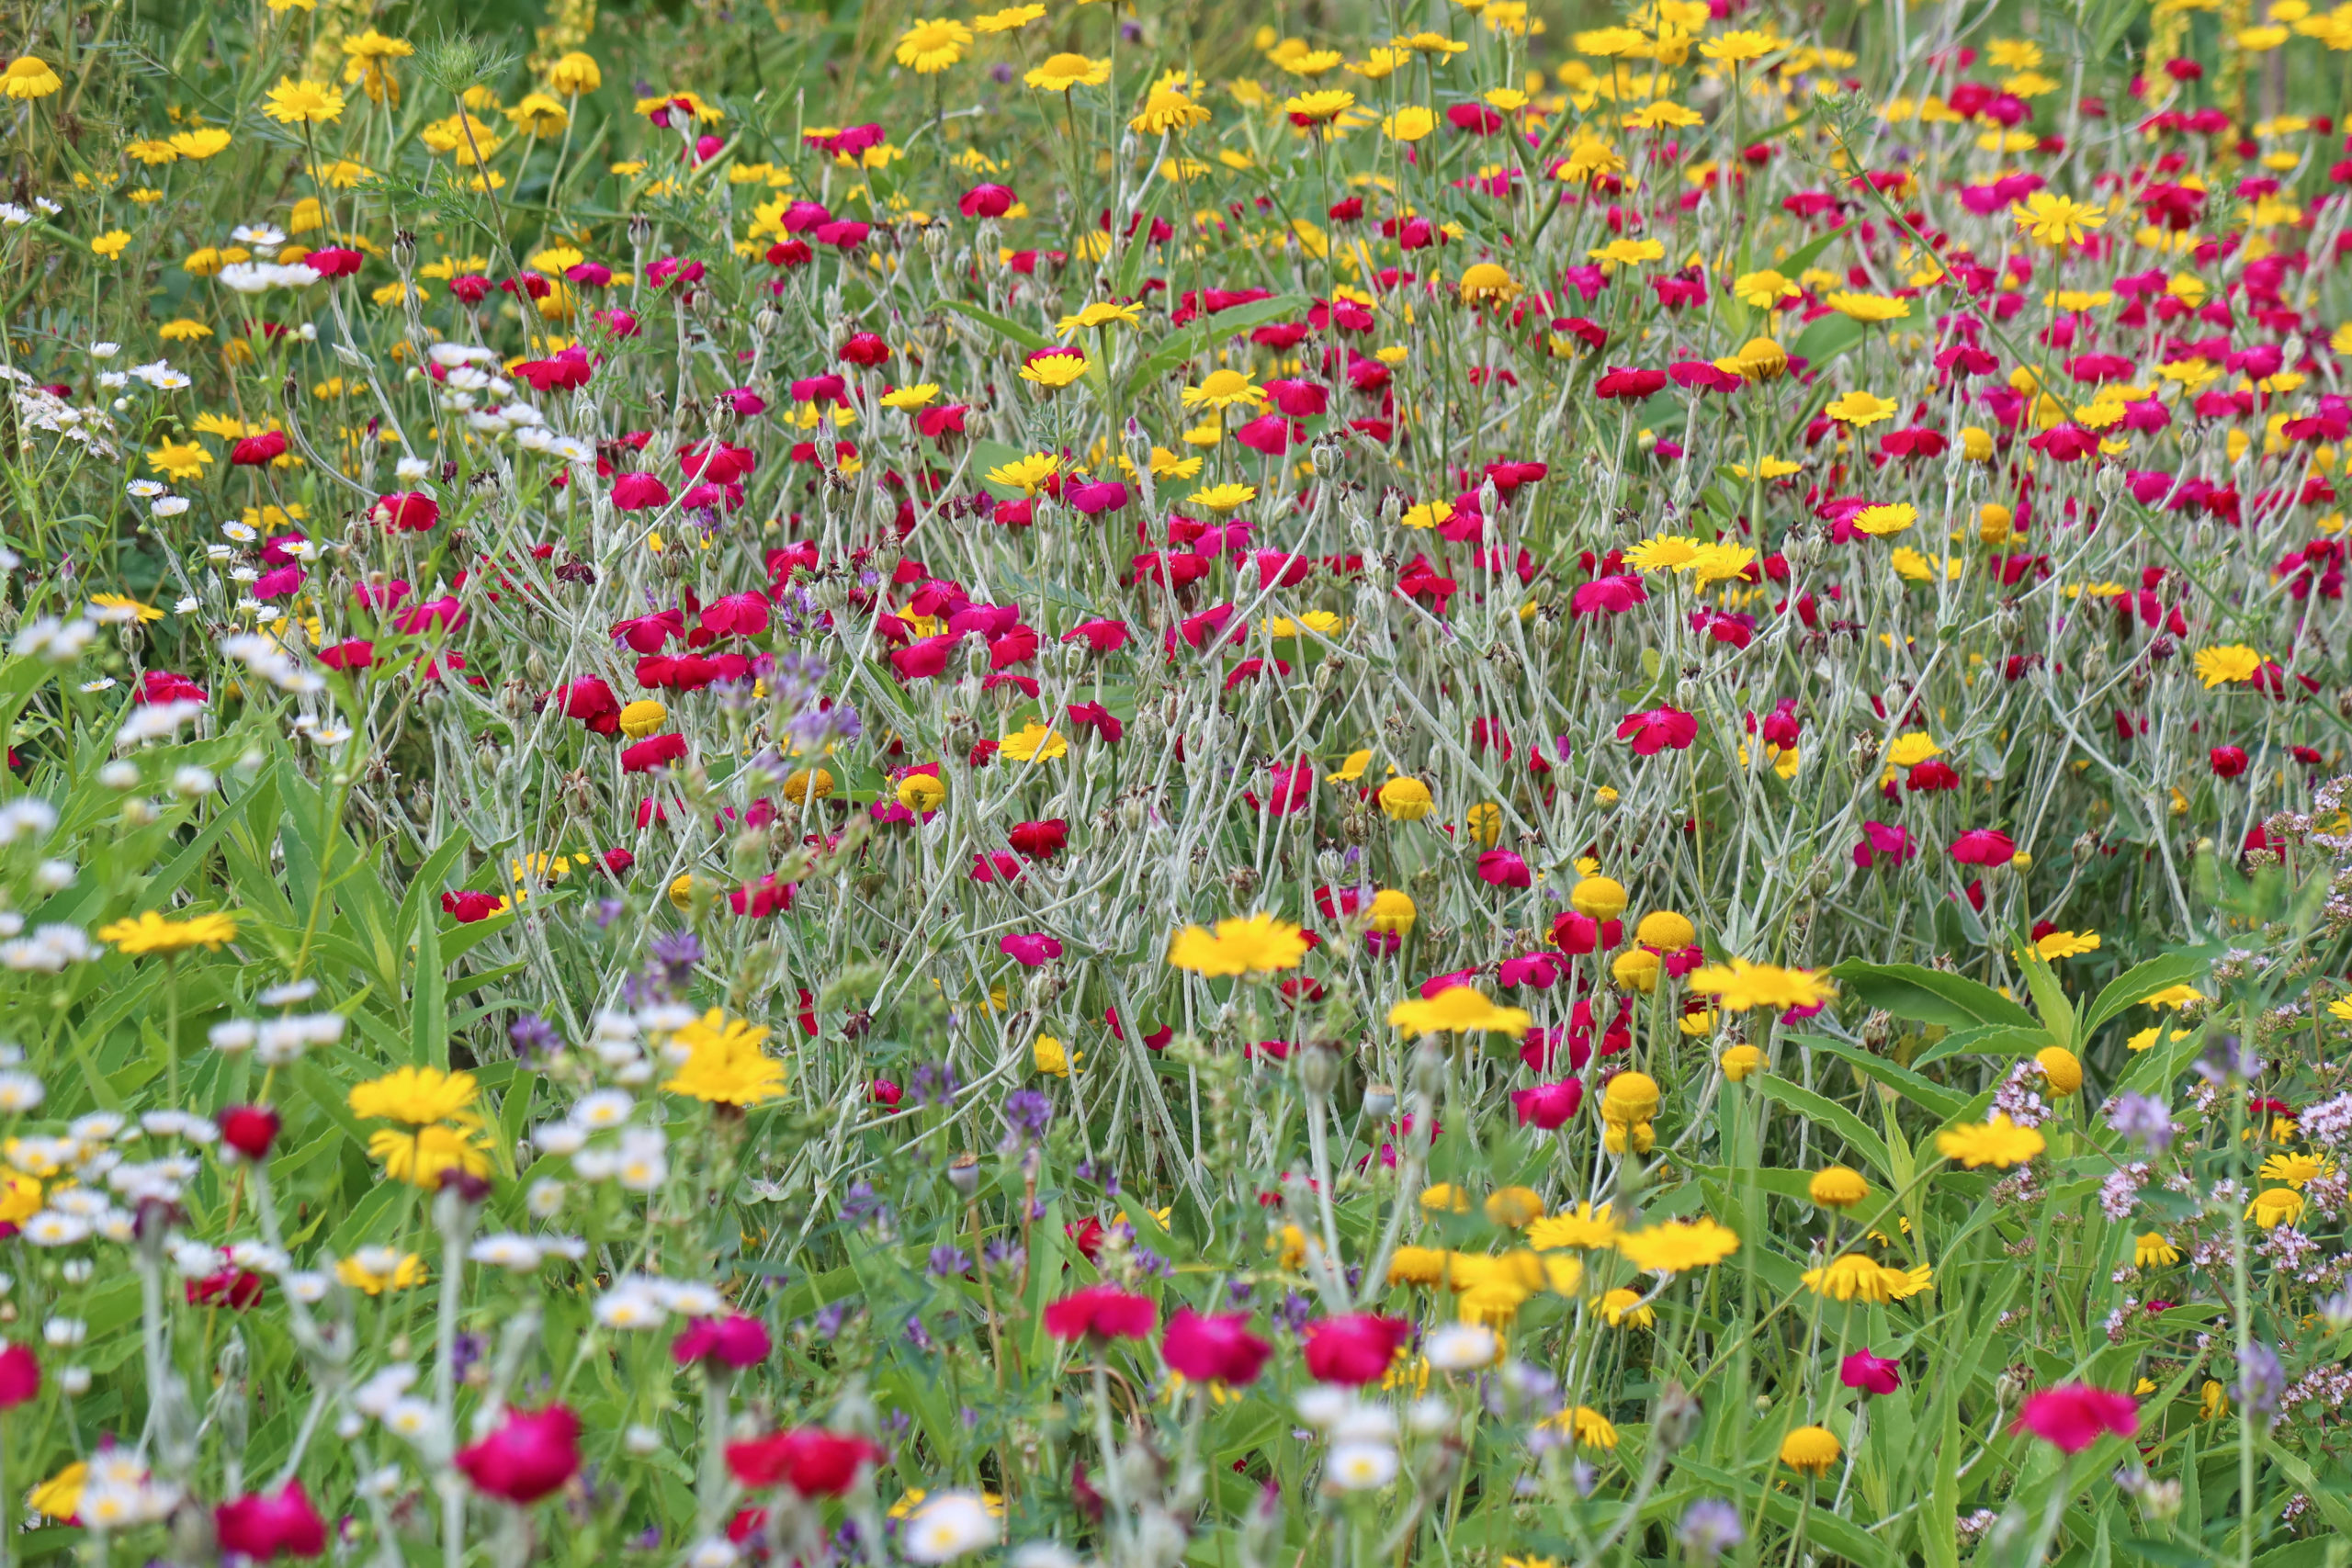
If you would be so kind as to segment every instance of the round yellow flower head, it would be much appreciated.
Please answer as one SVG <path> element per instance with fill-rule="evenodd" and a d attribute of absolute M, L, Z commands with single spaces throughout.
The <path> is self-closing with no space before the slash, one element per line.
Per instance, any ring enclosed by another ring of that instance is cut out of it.
<path fill-rule="evenodd" d="M 1581 878 L 1570 891 L 1570 903 L 1577 911 L 1597 920 L 1614 919 L 1622 914 L 1629 903 L 1625 888 L 1612 878 L 1593 875 Z"/>
<path fill-rule="evenodd" d="M 796 805 L 803 804 L 812 796 L 820 800 L 830 798 L 836 788 L 836 780 L 829 770 L 801 768 L 788 774 L 784 785 L 784 793 L 787 800 Z"/>
<path fill-rule="evenodd" d="M 1367 909 L 1369 930 L 1378 932 L 1401 935 L 1411 931 L 1417 918 L 1417 907 L 1410 896 L 1398 889 L 1381 889 L 1375 894 Z"/>
<path fill-rule="evenodd" d="M 1635 934 L 1637 942 L 1645 946 L 1662 950 L 1680 950 L 1695 943 L 1697 935 L 1693 923 L 1680 913 L 1659 909 L 1645 915 L 1637 925 Z"/>
<path fill-rule="evenodd" d="M 662 704 L 648 699 L 641 699 L 626 705 L 617 718 L 623 733 L 632 739 L 642 739 L 658 731 L 666 720 L 669 712 Z"/>
<path fill-rule="evenodd" d="M 1655 992 L 1662 967 L 1657 954 L 1645 948 L 1635 947 L 1620 953 L 1611 963 L 1611 973 L 1617 984 L 1624 989 L 1647 995 Z"/>
<path fill-rule="evenodd" d="M 1810 1425 L 1792 1429 L 1782 1441 L 1779 1455 L 1781 1463 L 1803 1473 L 1818 1478 L 1837 1463 L 1843 1452 L 1838 1438 L 1824 1427 Z"/>
<path fill-rule="evenodd" d="M 944 803 L 946 789 L 942 780 L 930 774 L 916 773 L 902 779 L 897 786 L 896 798 L 908 810 L 921 814 L 936 810 Z"/>
<path fill-rule="evenodd" d="M 1604 1129 L 1604 1148 L 1610 1154 L 1622 1156 L 1630 1153 L 1636 1155 L 1647 1154 L 1655 1145 L 1655 1134 L 1653 1124 L 1645 1120 L 1629 1124 L 1611 1122 Z"/>
<path fill-rule="evenodd" d="M 1868 1182 L 1858 1172 L 1841 1165 L 1831 1165 L 1811 1177 L 1808 1190 L 1811 1200 L 1817 1205 L 1841 1211 L 1850 1208 L 1867 1199 L 1871 1191 Z"/>
<path fill-rule="evenodd" d="M 1464 304 L 1508 303 L 1519 294 L 1521 288 L 1504 267 L 1492 263 L 1476 263 L 1465 269 L 1460 282 L 1460 298 Z"/>
<path fill-rule="evenodd" d="M 2081 1089 L 2084 1077 L 2082 1065 L 2075 1055 L 2064 1048 L 2054 1045 L 2044 1048 L 2036 1054 L 2035 1061 L 2041 1069 L 2051 1093 L 2057 1098 L 2072 1097 Z"/>
<path fill-rule="evenodd" d="M 1425 1189 L 1420 1195 L 1419 1201 L 1424 1210 L 1434 1213 L 1446 1213 L 1466 1215 L 1470 1208 L 1469 1193 L 1454 1184 L 1440 1182 Z"/>
<path fill-rule="evenodd" d="M 1765 1064 L 1762 1051 L 1751 1044 L 1743 1043 L 1727 1048 L 1720 1057 L 1719 1064 L 1725 1077 L 1735 1083 L 1744 1082 L 1750 1076 L 1763 1070 Z"/>
<path fill-rule="evenodd" d="M 1610 1078 L 1604 1090 L 1602 1107 L 1604 1119 L 1615 1124 L 1646 1121 L 1654 1116 L 1659 1103 L 1659 1090 L 1655 1079 L 1640 1071 L 1620 1072 Z"/>
<path fill-rule="evenodd" d="M 1501 1188 L 1488 1197 L 1485 1204 L 1485 1214 L 1492 1224 L 1504 1228 L 1521 1229 L 1544 1215 L 1545 1211 L 1542 1197 L 1532 1189 L 1521 1186 Z"/>
<path fill-rule="evenodd" d="M 1448 1255 L 1443 1249 L 1408 1246 L 1398 1247 L 1392 1256 L 1387 1277 L 1389 1284 L 1434 1285 L 1447 1275 Z"/>
<path fill-rule="evenodd" d="M 1643 1303 L 1643 1292 L 1631 1288 L 1621 1287 L 1608 1292 L 1602 1299 L 1601 1309 L 1605 1322 L 1611 1327 L 1648 1327 L 1655 1324 L 1655 1310 Z"/>
<path fill-rule="evenodd" d="M 1397 777 L 1384 784 L 1377 796 L 1382 810 L 1391 819 L 1396 821 L 1413 821 L 1428 816 L 1434 807 L 1433 795 L 1427 784 L 1420 780 L 1409 777 Z"/>

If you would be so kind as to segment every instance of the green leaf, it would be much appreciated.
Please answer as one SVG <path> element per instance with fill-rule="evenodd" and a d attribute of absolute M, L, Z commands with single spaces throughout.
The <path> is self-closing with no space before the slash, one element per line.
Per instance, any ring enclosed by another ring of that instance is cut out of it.
<path fill-rule="evenodd" d="M 2102 989 L 2083 1015 L 2082 1034 L 2086 1039 L 2098 1027 L 2156 993 L 2177 985 L 2192 984 L 2205 977 L 2211 964 L 2211 953 L 2200 948 L 2164 954 L 2131 967 Z"/>
<path fill-rule="evenodd" d="M 441 913 L 436 904 L 423 907 L 418 918 L 412 1007 L 410 1057 L 412 1064 L 447 1067 L 448 1045 L 446 987 L 447 972 L 442 955 L 438 924 Z"/>
<path fill-rule="evenodd" d="M 2050 1035 L 2038 1026 L 2030 1029 L 1999 1024 L 1957 1029 L 1928 1046 L 1913 1058 L 1912 1066 L 1917 1069 L 1947 1058 L 1967 1055 L 1998 1055 L 2015 1058 L 2030 1055 L 2051 1043 Z"/>
<path fill-rule="evenodd" d="M 2071 1050 L 2076 1038 L 2075 1011 L 2050 964 L 2030 944 L 2021 947 L 2023 973 L 2044 1026 L 2056 1046 Z"/>
<path fill-rule="evenodd" d="M 1897 1017 L 1959 1029 L 1982 1024 L 2001 1024 L 2021 1029 L 2041 1029 L 2032 1012 L 1989 987 L 1962 976 L 1923 965 L 1904 964 L 1874 964 L 1850 961 L 1829 969 L 1828 975 L 1871 1007 L 1883 1008 Z"/>
<path fill-rule="evenodd" d="M 1748 1080 L 1760 1093 L 1812 1122 L 1835 1131 L 1849 1148 L 1868 1158 L 1883 1179 L 1892 1171 L 1892 1161 L 1883 1140 L 1849 1110 L 1775 1074 L 1758 1074 Z"/>
<path fill-rule="evenodd" d="M 947 299 L 940 302 L 943 307 L 983 325 L 1008 341 L 1026 350 L 1035 351 L 1052 346 L 1052 340 L 1044 333 L 962 300 Z"/>
<path fill-rule="evenodd" d="M 1841 1041 L 1816 1034 L 1804 1034 L 1797 1037 L 1804 1043 L 1849 1063 L 1857 1072 L 1883 1085 L 1935 1115 L 1940 1121 L 1949 1121 L 1961 1113 L 1969 1097 L 1946 1086 L 1939 1085 L 1915 1072 Z"/>

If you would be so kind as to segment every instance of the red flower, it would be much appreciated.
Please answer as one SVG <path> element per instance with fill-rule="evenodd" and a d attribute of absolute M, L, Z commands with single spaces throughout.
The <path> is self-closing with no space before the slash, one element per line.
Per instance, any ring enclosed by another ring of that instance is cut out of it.
<path fill-rule="evenodd" d="M 0 1411 L 28 1403 L 38 1394 L 40 1384 L 40 1368 L 38 1357 L 29 1347 L 11 1345 L 0 1350 Z"/>
<path fill-rule="evenodd" d="M 1583 1094 L 1581 1080 L 1570 1079 L 1514 1091 L 1511 1096 L 1520 1124 L 1535 1126 L 1544 1131 L 1555 1131 L 1573 1120 L 1579 1110 Z"/>
<path fill-rule="evenodd" d="M 1016 202 L 1015 192 L 1002 185 L 984 183 L 974 186 L 960 197 L 957 204 L 959 212 L 967 218 L 1001 218 Z"/>
<path fill-rule="evenodd" d="M 1495 886 L 1522 889 L 1532 886 L 1532 873 L 1523 859 L 1515 852 L 1498 849 L 1484 851 L 1477 860 L 1476 872 L 1482 880 Z"/>
<path fill-rule="evenodd" d="M 673 1344 L 673 1358 L 678 1365 L 721 1363 L 738 1371 L 756 1365 L 766 1359 L 773 1346 L 768 1329 L 759 1319 L 737 1313 L 722 1319 L 706 1320 L 692 1325 L 677 1336 Z"/>
<path fill-rule="evenodd" d="M 500 911 L 502 904 L 500 895 L 472 890 L 460 890 L 454 893 L 445 892 L 441 897 L 441 906 L 445 913 L 452 915 L 460 924 L 469 924 L 490 918 Z"/>
<path fill-rule="evenodd" d="M 436 501 L 431 495 L 419 491 L 390 493 L 379 497 L 370 513 L 371 519 L 380 525 L 396 531 L 423 532 L 430 530 L 439 520 L 440 511 Z"/>
<path fill-rule="evenodd" d="M 371 667 L 376 661 L 376 645 L 361 636 L 345 642 L 338 642 L 334 647 L 319 649 L 319 662 L 333 670 L 339 670 L 347 675 Z"/>
<path fill-rule="evenodd" d="M 864 1438 L 813 1427 L 783 1431 L 766 1438 L 729 1443 L 724 1452 L 728 1467 L 739 1483 L 752 1489 L 787 1485 L 805 1497 L 842 1495 L 849 1490 L 863 1466 L 880 1463 L 888 1458 L 886 1451 Z"/>
<path fill-rule="evenodd" d="M 266 1292 L 266 1281 L 261 1275 L 251 1270 L 231 1268 L 200 1279 L 191 1279 L 184 1284 L 184 1296 L 188 1304 L 209 1306 L 225 1305 L 235 1311 L 244 1311 L 258 1303 Z"/>
<path fill-rule="evenodd" d="M 612 492 L 613 504 L 620 511 L 628 512 L 654 509 L 667 504 L 671 498 L 665 485 L 654 475 L 634 472 L 620 476 L 615 482 Z"/>
<path fill-rule="evenodd" d="M 1695 716 L 1668 706 L 1627 716 L 1616 728 L 1617 739 L 1632 740 L 1635 755 L 1648 756 L 1668 748 L 1679 750 L 1688 749 L 1695 739 L 1697 726 Z"/>
<path fill-rule="evenodd" d="M 486 1438 L 457 1452 L 455 1463 L 481 1493 L 518 1504 L 530 1504 L 560 1488 L 578 1472 L 582 1461 L 577 1444 L 580 1421 L 569 1408 L 558 1403 L 535 1413 L 510 1409 L 503 1424 Z"/>
<path fill-rule="evenodd" d="M 1895 1393 L 1901 1385 L 1900 1359 L 1876 1356 L 1864 1348 L 1843 1357 L 1840 1366 L 1840 1380 L 1844 1386 L 1884 1396 Z"/>
<path fill-rule="evenodd" d="M 606 735 L 616 734 L 621 705 L 606 682 L 598 677 L 584 677 L 557 689 L 554 696 L 560 701 L 564 716 L 580 720 L 593 733 Z"/>
<path fill-rule="evenodd" d="M 1272 1349 L 1268 1342 L 1250 1332 L 1248 1314 L 1203 1314 L 1184 1306 L 1171 1314 L 1162 1343 L 1163 1357 L 1170 1368 L 1195 1382 L 1216 1381 L 1239 1386 L 1255 1381 Z"/>
<path fill-rule="evenodd" d="M 1042 933 L 1008 933 L 1000 939 L 1000 949 L 1025 967 L 1036 967 L 1062 955 L 1064 946 L 1057 940 Z"/>
<path fill-rule="evenodd" d="M 1879 858 L 1884 858 L 1890 865 L 1899 866 L 1916 856 L 1917 850 L 1906 828 L 1868 820 L 1863 826 L 1864 836 L 1852 852 L 1853 862 L 1859 869 L 1871 870 Z"/>
<path fill-rule="evenodd" d="M 232 444 L 230 460 L 233 466 L 266 467 L 286 454 L 288 447 L 287 437 L 280 432 L 270 431 L 241 439 Z"/>
<path fill-rule="evenodd" d="M 625 772 L 635 773 L 648 772 L 683 759 L 687 753 L 687 743 L 684 736 L 674 733 L 665 733 L 651 737 L 624 749 L 619 755 Z"/>
<path fill-rule="evenodd" d="M 307 252 L 301 263 L 323 278 L 352 275 L 360 269 L 363 260 L 362 254 L 355 249 L 337 247 L 323 247 Z"/>
<path fill-rule="evenodd" d="M 1647 601 L 1645 587 L 1639 577 L 1632 575 L 1613 575 L 1602 577 L 1578 587 L 1571 598 L 1571 615 L 1581 615 L 1601 613 L 1621 614 Z"/>
<path fill-rule="evenodd" d="M 2017 852 L 2014 841 L 2005 833 L 1996 829 L 1977 829 L 1965 831 L 1957 838 L 1951 848 L 1951 857 L 1956 863 L 1991 867 L 2008 863 Z"/>
<path fill-rule="evenodd" d="M 839 356 L 843 363 L 868 367 L 886 362 L 890 356 L 891 351 L 887 340 L 876 333 L 867 332 L 854 333 L 843 345 Z"/>
<path fill-rule="evenodd" d="M 1017 823 L 1008 833 L 1008 840 L 1013 850 L 1031 860 L 1047 860 L 1067 846 L 1069 829 L 1067 819 L 1051 818 Z"/>
<path fill-rule="evenodd" d="M 1380 1381 L 1412 1332 L 1410 1324 L 1399 1318 L 1359 1314 L 1321 1319 L 1309 1325 L 1304 1352 L 1309 1374 L 1318 1381 L 1360 1386 Z"/>
<path fill-rule="evenodd" d="M 797 884 L 780 882 L 774 873 L 764 874 L 755 882 L 733 889 L 729 896 L 729 906 L 736 914 L 762 919 L 790 910 L 797 889 Z"/>
<path fill-rule="evenodd" d="M 2109 1431 L 2128 1439 L 2135 1435 L 2139 1427 L 2138 1407 L 2132 1396 L 2075 1382 L 2039 1391 L 2027 1398 L 2010 1432 L 2030 1432 L 2071 1455 L 2083 1451 Z"/>
<path fill-rule="evenodd" d="M 248 1160 L 260 1161 L 266 1157 L 282 1124 L 279 1113 L 268 1106 L 233 1106 L 220 1114 L 219 1123 L 223 1144 Z"/>
<path fill-rule="evenodd" d="M 2210 752 L 2210 761 L 2212 773 L 2218 777 L 2224 779 L 2233 779 L 2245 773 L 2250 765 L 2248 754 L 2244 749 L 2236 746 L 2213 747 Z"/>
<path fill-rule="evenodd" d="M 1157 1306 L 1150 1299 L 1105 1283 L 1082 1289 L 1045 1306 L 1044 1322 L 1047 1333 L 1057 1339 L 1070 1340 L 1089 1337 L 1140 1338 L 1148 1335 L 1158 1321 Z"/>
<path fill-rule="evenodd" d="M 1613 949 L 1623 941 L 1623 921 L 1615 919 L 1603 922 L 1569 909 L 1555 915 L 1550 940 L 1565 953 L 1575 955 L 1589 953 L 1600 949 Z"/>
<path fill-rule="evenodd" d="M 1660 390 L 1666 385 L 1667 374 L 1661 370 L 1614 368 L 1600 378 L 1595 388 L 1595 395 L 1600 398 L 1640 401 Z"/>
<path fill-rule="evenodd" d="M 277 1495 L 249 1494 L 215 1507 L 216 1536 L 221 1551 L 265 1562 L 283 1552 L 304 1558 L 319 1557 L 326 1548 L 326 1523 L 311 1502 L 299 1481 L 289 1481 Z"/>

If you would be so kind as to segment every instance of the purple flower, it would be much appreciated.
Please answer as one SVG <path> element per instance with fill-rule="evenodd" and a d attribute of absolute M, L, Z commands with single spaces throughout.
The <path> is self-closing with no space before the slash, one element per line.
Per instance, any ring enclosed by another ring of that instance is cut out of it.
<path fill-rule="evenodd" d="M 2260 1341 L 2250 1342 L 2238 1355 L 2240 1376 L 2234 1392 L 2249 1412 L 2267 1417 L 2276 1416 L 2287 1384 L 2285 1371 L 2275 1350 Z"/>
<path fill-rule="evenodd" d="M 684 986 L 690 977 L 694 967 L 704 956 L 704 950 L 696 933 L 690 930 L 679 930 L 655 937 L 650 946 L 651 956 L 662 968 L 666 981 L 672 987 Z"/>
<path fill-rule="evenodd" d="M 786 722 L 786 729 L 797 747 L 803 752 L 820 751 L 829 745 L 855 740 L 863 734 L 862 719 L 854 706 L 844 701 L 834 703 L 828 706 L 806 708 Z"/>
<path fill-rule="evenodd" d="M 552 1025 L 537 1013 L 524 1013 L 510 1025 L 509 1035 L 519 1058 L 527 1064 L 561 1047 L 561 1040 Z"/>
<path fill-rule="evenodd" d="M 863 1228 L 887 1216 L 888 1209 L 869 1183 L 861 1180 L 853 1183 L 840 1201 L 840 1214 L 842 1222 L 855 1228 Z"/>
<path fill-rule="evenodd" d="M 1009 1132 L 1003 1145 L 1008 1149 L 1020 1148 L 1041 1141 L 1056 1112 L 1051 1100 L 1041 1091 L 1023 1088 L 1007 1096 L 1001 1111 Z"/>
<path fill-rule="evenodd" d="M 910 1077 L 906 1092 L 914 1107 L 944 1106 L 951 1101 L 959 1086 L 956 1072 L 950 1063 L 925 1063 L 916 1066 Z"/>
<path fill-rule="evenodd" d="M 2109 1114 L 2108 1124 L 2113 1132 L 2140 1140 L 2152 1153 L 2162 1153 L 2168 1145 L 2176 1131 L 2165 1101 L 2153 1096 L 2133 1092 L 2120 1096 Z"/>
<path fill-rule="evenodd" d="M 933 1247 L 930 1253 L 927 1267 L 929 1273 L 941 1278 L 961 1277 L 971 1268 L 971 1258 L 959 1247 L 952 1244 L 941 1244 Z"/>
<path fill-rule="evenodd" d="M 1708 1497 L 1696 1500 L 1686 1510 L 1677 1530 L 1677 1539 L 1683 1546 L 1703 1560 L 1712 1561 L 1744 1541 L 1744 1530 L 1737 1508 L 1724 1499 Z"/>

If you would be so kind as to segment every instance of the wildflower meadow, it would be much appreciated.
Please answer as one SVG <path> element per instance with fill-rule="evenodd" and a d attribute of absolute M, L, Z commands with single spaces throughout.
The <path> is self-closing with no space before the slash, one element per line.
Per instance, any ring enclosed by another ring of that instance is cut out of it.
<path fill-rule="evenodd" d="M 1524 0 L 678 6 L 24 0 L 0 47 L 0 1563 L 743 1568 L 1003 1562 L 1014 1568 L 2346 1567 L 2352 1538 L 2352 613 L 2343 483 L 2352 434 L 2352 7 L 2303 0 L 1645 0 L 1618 14 Z"/>

